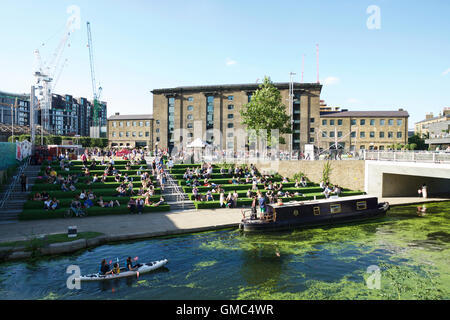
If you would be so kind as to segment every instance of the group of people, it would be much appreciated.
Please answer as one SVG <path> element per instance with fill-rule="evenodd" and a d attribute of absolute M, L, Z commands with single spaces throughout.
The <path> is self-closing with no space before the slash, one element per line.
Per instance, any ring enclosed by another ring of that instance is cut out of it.
<path fill-rule="evenodd" d="M 129 202 L 128 202 L 127 206 L 131 214 L 138 213 L 138 214 L 142 214 L 145 205 L 146 206 L 151 206 L 156 207 L 162 204 L 164 204 L 165 201 L 162 195 L 159 200 L 159 201 L 154 202 L 150 200 L 150 199 L 149 195 L 144 198 L 140 197 L 135 199 L 136 198 L 130 198 Z"/>
<path fill-rule="evenodd" d="M 43 209 L 48 210 L 55 210 L 59 208 L 59 200 L 56 199 L 56 197 L 50 197 L 49 193 L 45 190 L 40 193 L 38 192 L 37 191 L 33 197 L 34 202 L 35 201 L 42 201 L 43 203 Z"/>
<path fill-rule="evenodd" d="M 337 184 L 333 186 L 327 181 L 328 182 L 321 181 L 320 183 L 320 187 L 321 187 L 323 191 L 322 192 L 325 196 L 325 198 L 329 199 L 332 194 L 339 196 L 342 192 L 342 188 L 338 185 Z"/>

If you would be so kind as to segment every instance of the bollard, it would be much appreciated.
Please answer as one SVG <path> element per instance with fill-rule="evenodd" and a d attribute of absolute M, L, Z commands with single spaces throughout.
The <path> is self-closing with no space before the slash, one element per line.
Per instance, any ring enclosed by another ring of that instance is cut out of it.
<path fill-rule="evenodd" d="M 68 229 L 68 237 L 70 237 L 68 238 L 77 237 L 77 226 L 69 226 Z"/>

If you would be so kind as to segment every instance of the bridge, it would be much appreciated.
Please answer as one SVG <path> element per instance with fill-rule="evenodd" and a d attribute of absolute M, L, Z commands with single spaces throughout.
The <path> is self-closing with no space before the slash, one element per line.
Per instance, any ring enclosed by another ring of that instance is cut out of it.
<path fill-rule="evenodd" d="M 429 196 L 442 196 L 450 198 L 450 152 L 432 152 L 390 151 L 386 152 L 380 151 L 368 151 L 364 153 L 365 167 L 365 192 L 381 197 L 417 197 L 419 186 L 426 183 Z"/>

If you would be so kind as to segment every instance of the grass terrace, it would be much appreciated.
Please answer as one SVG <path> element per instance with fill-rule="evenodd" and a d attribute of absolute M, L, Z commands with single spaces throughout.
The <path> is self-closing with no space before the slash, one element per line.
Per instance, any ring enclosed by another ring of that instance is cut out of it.
<path fill-rule="evenodd" d="M 138 171 L 143 172 L 151 172 L 145 163 L 138 165 L 132 165 L 129 171 L 125 169 L 128 160 L 116 160 L 114 166 L 123 176 L 126 172 L 129 178 L 133 180 L 133 189 L 134 195 L 127 193 L 127 195 L 122 197 L 118 197 L 116 188 L 120 186 L 120 182 L 116 182 L 113 175 L 108 175 L 105 182 L 100 181 L 87 185 L 87 182 L 91 180 L 94 174 L 98 174 L 99 180 L 103 175 L 107 165 L 101 165 L 98 161 L 94 169 L 90 169 L 90 178 L 84 175 L 83 165 L 82 161 L 72 161 L 68 170 L 62 170 L 60 166 L 59 162 L 43 163 L 40 173 L 41 177 L 37 179 L 31 190 L 28 201 L 24 204 L 23 211 L 19 215 L 20 220 L 50 219 L 63 218 L 65 213 L 70 207 L 72 200 L 84 190 L 91 190 L 97 198 L 93 200 L 94 206 L 89 208 L 83 208 L 88 217 L 93 216 L 128 214 L 129 212 L 127 205 L 130 198 L 143 198 L 137 194 L 142 185 Z M 74 184 L 76 191 L 62 191 L 60 183 L 52 184 L 48 183 L 44 172 L 49 165 L 58 177 L 59 175 L 65 179 L 69 175 L 78 175 L 78 182 Z M 47 192 L 51 198 L 55 197 L 59 202 L 59 207 L 55 210 L 45 210 L 43 201 L 33 199 L 36 193 L 40 193 L 44 191 Z M 169 211 L 171 207 L 167 204 L 161 204 L 157 206 L 153 205 L 148 206 L 144 206 L 143 213 Z M 104 208 L 99 206 L 97 202 L 100 195 L 106 204 L 111 200 L 119 202 L 120 206 Z M 154 195 L 148 198 L 153 203 L 157 203 L 160 198 L 161 190 L 154 181 L 152 181 L 155 186 Z"/>
<path fill-rule="evenodd" d="M 238 195 L 237 207 L 249 207 L 252 203 L 252 199 L 247 197 L 247 191 L 250 189 L 254 195 L 257 190 L 251 190 L 254 184 L 250 183 L 245 183 L 245 177 L 241 177 L 241 182 L 238 184 L 232 184 L 234 173 L 227 172 L 222 174 L 220 165 L 213 165 L 212 175 L 208 180 L 210 184 L 220 185 L 220 188 L 224 190 L 225 196 L 229 193 L 234 193 L 235 190 Z M 277 174 L 270 177 L 269 180 L 275 183 L 283 185 L 282 192 L 288 192 L 293 196 L 287 197 L 280 197 L 284 203 L 292 201 L 302 201 L 325 198 L 322 188 L 317 184 L 308 182 L 306 187 L 295 187 L 295 180 L 290 179 L 290 182 L 281 183 L 283 178 Z M 193 169 L 201 167 L 201 164 L 178 164 L 173 167 L 170 172 L 172 176 L 176 179 L 184 191 L 194 203 L 197 209 L 203 209 L 220 208 L 220 193 L 216 192 L 212 193 L 214 201 L 194 201 L 195 197 L 192 193 L 193 187 L 187 184 L 183 177 L 187 168 Z M 203 185 L 203 177 L 197 178 L 201 186 L 197 186 L 199 196 L 205 196 L 207 192 L 215 189 L 213 185 L 207 186 Z M 364 192 L 351 190 L 342 188 L 341 197 L 346 196 L 362 195 Z M 265 194 L 269 191 L 264 189 L 264 184 L 257 184 L 258 190 Z M 259 177 L 261 176 L 258 172 L 256 175 Z"/>

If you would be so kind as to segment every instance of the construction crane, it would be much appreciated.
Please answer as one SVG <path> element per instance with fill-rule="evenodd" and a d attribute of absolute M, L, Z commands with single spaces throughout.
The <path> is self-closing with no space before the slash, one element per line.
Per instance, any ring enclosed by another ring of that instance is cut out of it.
<path fill-rule="evenodd" d="M 97 86 L 95 76 L 94 62 L 93 49 L 90 22 L 87 22 L 87 29 L 88 43 L 90 62 L 91 75 L 91 79 L 93 94 L 93 101 L 94 105 L 93 114 L 93 122 L 94 132 L 91 131 L 91 136 L 95 135 L 96 138 L 100 137 L 100 127 L 101 125 L 99 117 L 100 117 L 101 105 L 100 101 L 102 90 L 103 89 L 99 86 L 97 90 Z M 95 132 L 98 129 L 98 133 Z"/>
<path fill-rule="evenodd" d="M 60 75 L 59 69 L 63 69 L 65 62 L 61 68 L 61 59 L 65 48 L 66 48 L 70 35 L 74 31 L 77 20 L 77 16 L 72 19 L 68 19 L 65 27 L 64 34 L 52 56 L 48 63 L 43 64 L 40 53 L 38 48 L 34 51 L 36 62 L 36 66 L 33 74 L 35 78 L 35 82 L 34 86 L 37 91 L 37 97 L 41 112 L 41 126 L 48 131 L 50 131 L 49 125 L 49 121 L 52 98 L 52 93 L 55 83 L 54 79 L 56 74 L 58 79 Z M 34 102 L 32 107 L 30 104 L 30 110 L 34 110 Z M 41 134 L 41 143 L 43 143 L 43 137 Z"/>

